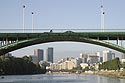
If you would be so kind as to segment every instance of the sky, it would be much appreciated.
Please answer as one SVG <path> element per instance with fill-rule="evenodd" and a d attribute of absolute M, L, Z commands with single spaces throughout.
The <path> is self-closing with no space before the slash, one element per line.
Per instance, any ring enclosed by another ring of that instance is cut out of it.
<path fill-rule="evenodd" d="M 125 0 L 0 0 L 0 29 L 19 29 L 23 29 L 23 5 L 25 5 L 26 6 L 25 11 L 25 29 L 31 29 L 32 23 L 32 16 L 31 12 L 34 12 L 34 29 L 100 29 L 101 23 L 101 10 L 100 6 L 103 4 L 104 9 L 105 13 L 105 29 L 125 29 L 125 8 L 124 10 L 125 7 L 124 2 L 125 4 Z M 79 57 L 79 54 L 82 53 L 92 52 L 101 51 L 108 48 L 103 47 L 95 45 L 77 42 L 53 42 L 55 43 L 50 43 L 40 44 L 23 48 L 12 52 L 14 56 L 33 55 L 33 50 L 38 48 L 40 49 L 44 49 L 45 51 L 45 56 L 46 54 L 46 49 L 49 47 L 54 47 L 54 60 L 56 61 L 61 58 L 68 56 L 70 57 L 71 56 Z M 0 32 L 3 32 L 4 31 L 0 30 Z M 17 31 L 13 31 L 11 32 L 15 32 Z"/>

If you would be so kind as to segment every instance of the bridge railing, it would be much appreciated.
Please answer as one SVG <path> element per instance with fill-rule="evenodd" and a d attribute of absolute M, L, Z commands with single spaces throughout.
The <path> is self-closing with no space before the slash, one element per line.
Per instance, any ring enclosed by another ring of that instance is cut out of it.
<path fill-rule="evenodd" d="M 100 29 L 33 29 L 35 30 L 29 29 L 24 29 L 26 30 L 18 29 L 0 29 L 0 33 L 37 33 L 50 32 L 61 32 L 59 33 L 63 32 L 62 33 L 67 31 L 78 32 L 102 32 L 102 30 Z M 104 32 L 125 32 L 125 29 L 105 29 Z"/>

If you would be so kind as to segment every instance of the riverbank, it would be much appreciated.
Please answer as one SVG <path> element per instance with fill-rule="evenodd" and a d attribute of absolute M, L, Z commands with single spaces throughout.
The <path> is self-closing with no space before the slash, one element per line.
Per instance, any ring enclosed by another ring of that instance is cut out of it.
<path fill-rule="evenodd" d="M 125 80 L 125 70 L 121 71 L 117 70 L 112 70 L 108 71 L 97 71 L 93 74 L 100 75 L 111 77 L 124 78 Z"/>
<path fill-rule="evenodd" d="M 79 73 L 75 73 L 67 72 L 49 72 L 45 74 L 87 74 L 85 75 L 90 74 L 99 75 L 111 77 L 122 78 L 124 78 L 125 80 L 125 70 L 122 71 L 118 70 L 117 70 L 103 71 L 105 70 L 101 71 L 103 70 L 99 71 L 87 71 Z"/>

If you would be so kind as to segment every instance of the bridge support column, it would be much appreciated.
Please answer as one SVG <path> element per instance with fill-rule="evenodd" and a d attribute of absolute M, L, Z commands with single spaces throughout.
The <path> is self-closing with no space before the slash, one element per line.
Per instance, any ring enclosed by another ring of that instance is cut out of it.
<path fill-rule="evenodd" d="M 10 41 L 10 43 L 13 43 L 13 41 Z"/>
<path fill-rule="evenodd" d="M 107 42 L 111 42 L 109 40 L 109 37 L 107 37 Z"/>
<path fill-rule="evenodd" d="M 108 42 L 109 41 L 109 37 L 107 37 Z"/>
<path fill-rule="evenodd" d="M 3 37 L 2 46 L 5 45 L 5 41 Z"/>
<path fill-rule="evenodd" d="M 2 46 L 2 41 L 0 41 L 0 46 Z"/>
<path fill-rule="evenodd" d="M 123 45 L 123 36 L 121 39 L 121 47 L 125 47 Z"/>
<path fill-rule="evenodd" d="M 18 36 L 17 39 L 16 41 L 18 41 Z"/>
<path fill-rule="evenodd" d="M 99 40 L 99 36 L 98 35 L 97 40 Z"/>
<path fill-rule="evenodd" d="M 117 45 L 119 45 L 119 37 L 117 37 Z"/>
<path fill-rule="evenodd" d="M 1 41 L 1 45 L 3 46 L 4 45 L 4 41 Z"/>
<path fill-rule="evenodd" d="M 5 44 L 7 45 L 9 42 L 7 38 L 6 39 Z"/>
<path fill-rule="evenodd" d="M 5 45 L 5 41 L 2 41 L 2 46 Z"/>

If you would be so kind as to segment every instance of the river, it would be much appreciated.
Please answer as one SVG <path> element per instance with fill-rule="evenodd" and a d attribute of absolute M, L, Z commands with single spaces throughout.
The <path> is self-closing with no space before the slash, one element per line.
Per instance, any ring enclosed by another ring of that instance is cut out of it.
<path fill-rule="evenodd" d="M 4 76 L 4 78 L 0 78 L 0 83 L 125 83 L 125 79 L 115 78 L 102 76 L 96 75 L 91 75 L 75 74 L 41 74 L 39 75 L 16 75 Z M 1 75 L 0 77 L 2 77 Z"/>

